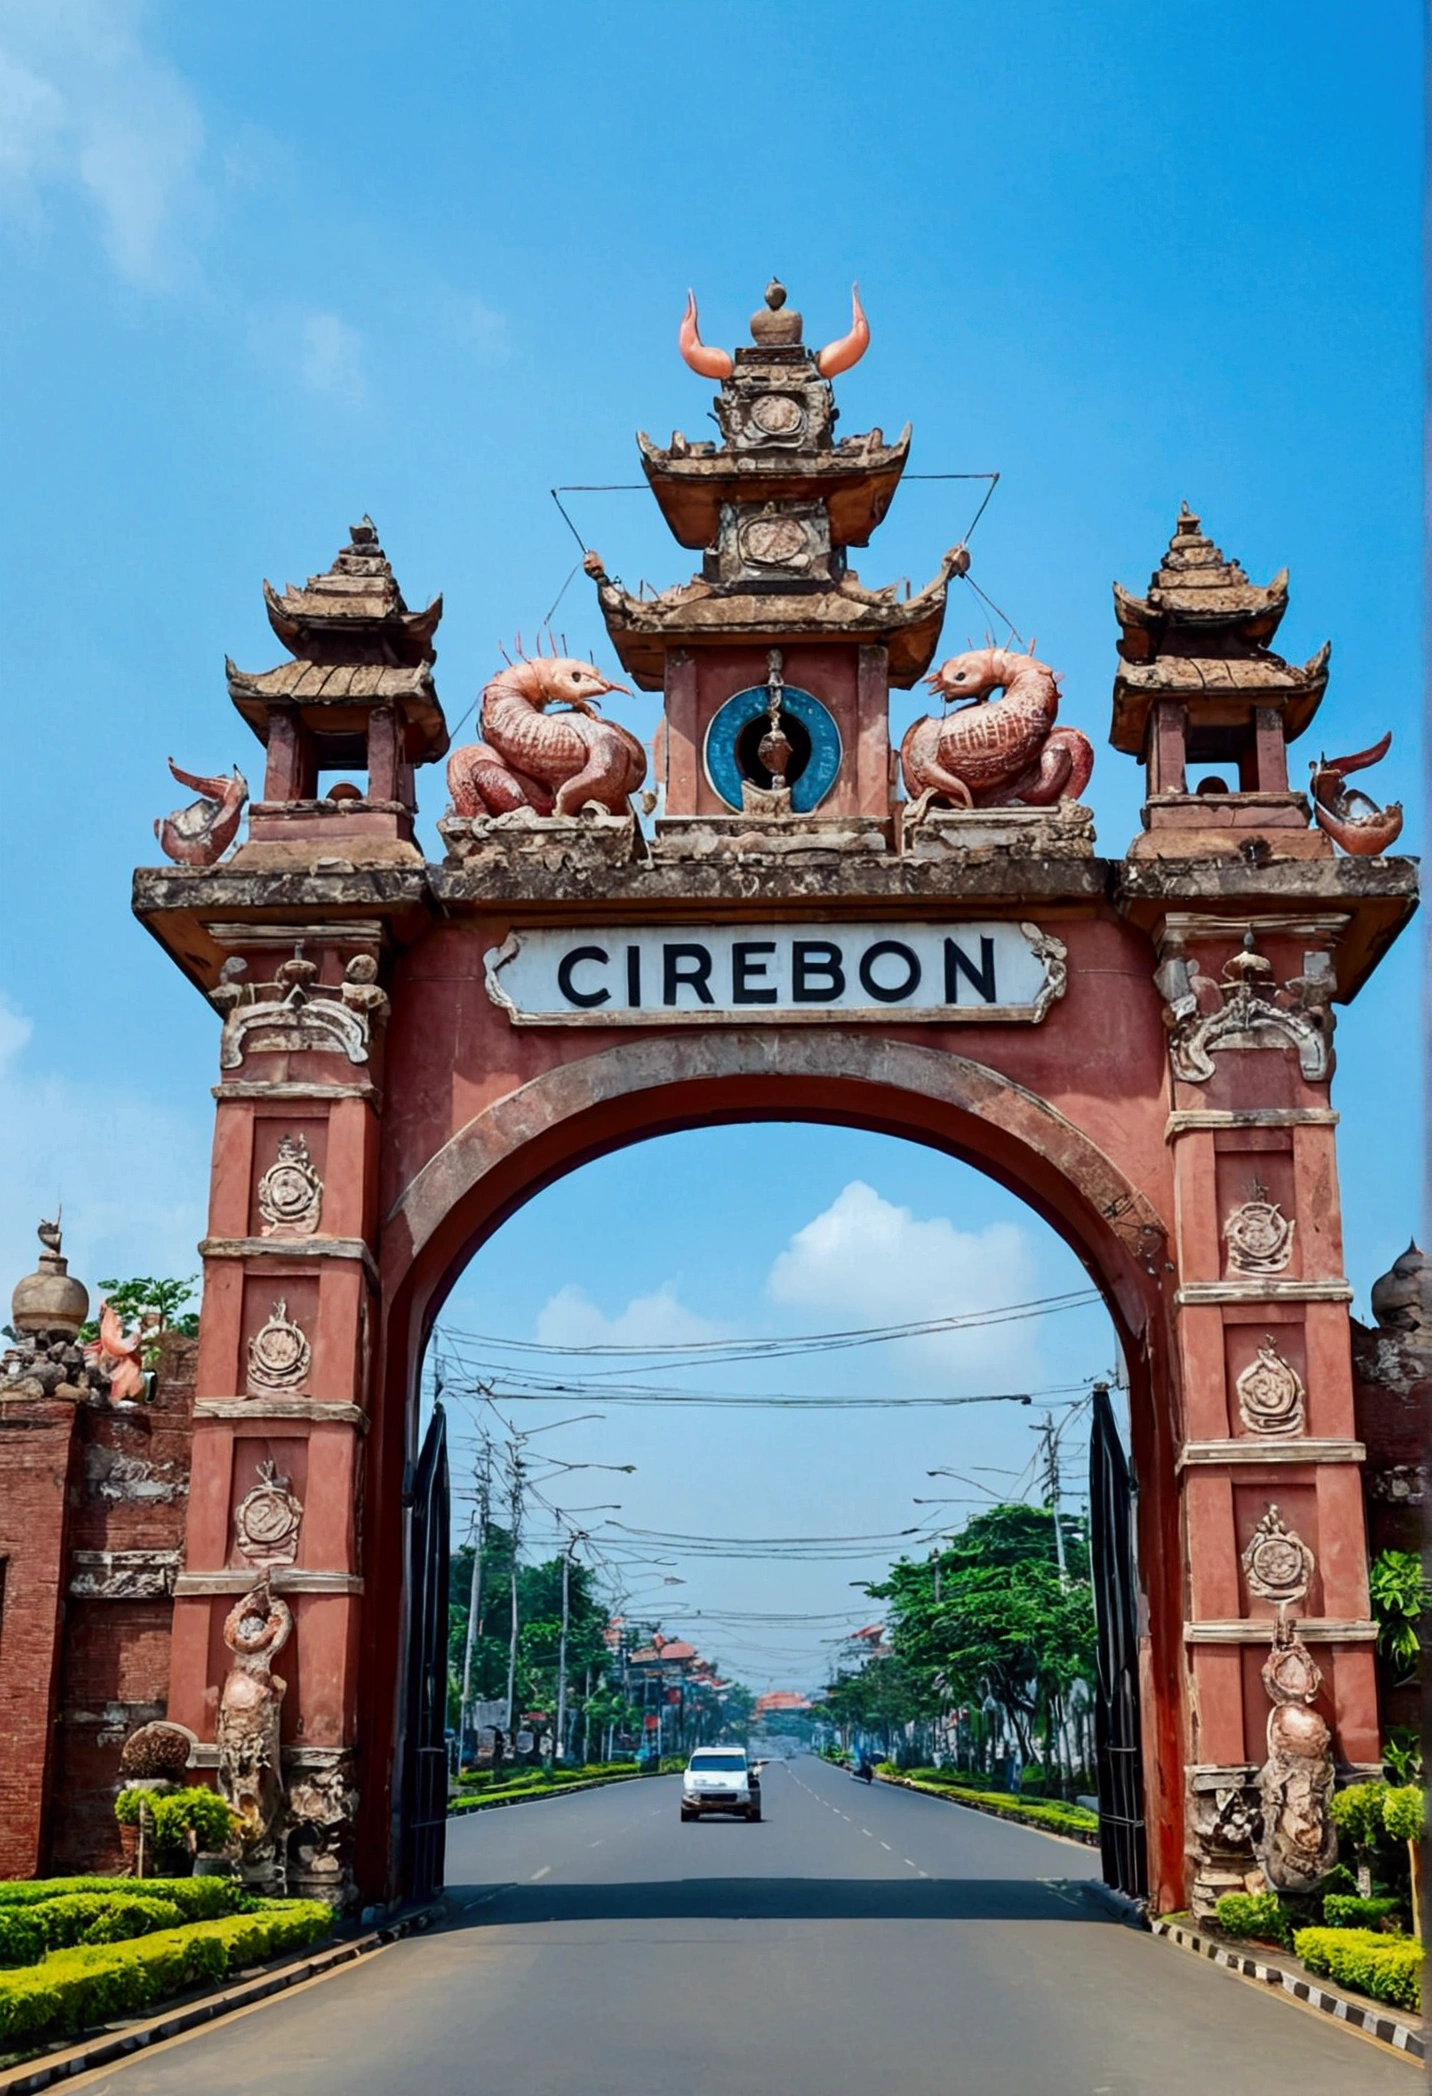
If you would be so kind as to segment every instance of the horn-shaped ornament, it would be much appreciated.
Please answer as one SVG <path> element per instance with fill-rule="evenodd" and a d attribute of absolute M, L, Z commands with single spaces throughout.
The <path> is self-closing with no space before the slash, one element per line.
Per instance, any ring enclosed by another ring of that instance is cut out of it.
<path fill-rule="evenodd" d="M 822 377 L 831 378 L 852 368 L 863 356 L 870 343 L 870 327 L 862 306 L 857 283 L 852 285 L 852 327 L 847 334 L 823 348 L 816 358 L 817 368 Z"/>
<path fill-rule="evenodd" d="M 698 312 L 694 291 L 689 291 L 687 306 L 679 328 L 678 343 L 681 356 L 690 368 L 704 378 L 719 381 L 728 378 L 734 369 L 733 359 L 729 352 L 704 346 L 699 335 Z"/>

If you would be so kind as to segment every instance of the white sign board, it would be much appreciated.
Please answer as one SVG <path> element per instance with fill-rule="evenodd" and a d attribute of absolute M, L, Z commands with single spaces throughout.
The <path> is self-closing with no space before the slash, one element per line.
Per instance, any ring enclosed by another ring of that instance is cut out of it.
<path fill-rule="evenodd" d="M 1067 983 L 1064 943 L 1030 923 L 999 921 L 959 923 L 897 922 L 827 925 L 804 922 L 549 928 L 514 933 L 485 955 L 487 992 L 516 1025 L 643 1025 L 744 1023 L 768 1017 L 786 1023 L 838 1018 L 1039 1023 Z"/>

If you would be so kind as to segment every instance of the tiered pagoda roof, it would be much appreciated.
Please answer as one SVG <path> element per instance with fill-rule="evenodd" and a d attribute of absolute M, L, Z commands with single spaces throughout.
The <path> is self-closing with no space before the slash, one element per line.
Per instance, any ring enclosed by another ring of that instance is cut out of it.
<path fill-rule="evenodd" d="M 357 718 L 377 706 L 392 706 L 402 717 L 407 731 L 408 761 L 418 763 L 442 757 L 449 743 L 430 665 L 436 657 L 433 636 L 444 609 L 440 595 L 421 612 L 409 611 L 370 517 L 363 517 L 327 572 L 311 577 L 301 589 L 288 584 L 281 595 L 265 580 L 264 602 L 273 631 L 295 659 L 266 672 L 243 672 L 226 659 L 227 686 L 233 703 L 261 740 L 267 741 L 270 717 L 275 708 L 296 709 L 313 732 L 324 738 L 351 736 Z"/>
<path fill-rule="evenodd" d="M 1184 503 L 1167 551 L 1143 598 L 1114 585 L 1115 612 L 1121 630 L 1111 740 L 1115 748 L 1138 757 L 1144 753 L 1151 707 L 1158 698 L 1177 698 L 1188 705 L 1191 758 L 1205 754 L 1200 745 L 1200 729 L 1217 744 L 1221 731 L 1243 723 L 1253 708 L 1274 708 L 1282 714 L 1285 738 L 1292 741 L 1310 725 L 1328 682 L 1328 644 L 1302 666 L 1291 665 L 1268 648 L 1288 607 L 1288 571 L 1284 569 L 1266 586 L 1257 585 L 1202 532 L 1200 518 Z M 1216 759 L 1223 751 L 1211 745 L 1205 753 Z"/>
<path fill-rule="evenodd" d="M 753 344 L 697 365 L 723 374 L 715 411 L 723 441 L 691 441 L 676 432 L 666 448 L 639 433 L 642 466 L 667 523 L 680 545 L 705 549 L 701 575 L 654 596 L 633 595 L 589 557 L 608 631 L 625 669 L 644 690 L 661 688 L 667 652 L 678 646 L 782 645 L 794 637 L 885 645 L 891 683 L 908 687 L 928 667 L 938 640 L 949 579 L 968 565 L 963 549 L 953 550 L 927 588 L 901 599 L 898 587 L 867 590 L 847 565 L 847 548 L 865 545 L 887 512 L 908 459 L 910 429 L 888 444 L 880 431 L 836 440 L 833 390 L 821 368 L 836 369 L 802 343 L 800 316 L 785 307 L 784 289 L 774 282 L 752 324 Z"/>

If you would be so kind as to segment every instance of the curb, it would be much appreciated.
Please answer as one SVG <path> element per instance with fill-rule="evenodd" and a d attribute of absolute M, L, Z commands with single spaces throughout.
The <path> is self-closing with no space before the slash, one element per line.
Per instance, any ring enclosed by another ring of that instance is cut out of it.
<path fill-rule="evenodd" d="M 80 2075 L 117 2062 L 134 2053 L 234 2013 L 361 1958 L 417 1930 L 425 1929 L 442 1910 L 437 1902 L 349 1940 L 273 1970 L 255 1972 L 249 1979 L 118 2031 L 100 2031 L 70 2048 L 0 2073 L 0 2096 L 28 2096 Z"/>
<path fill-rule="evenodd" d="M 1275 1986 L 1295 1999 L 1419 2061 L 1426 2059 L 1426 2042 L 1421 2032 L 1379 2006 L 1365 2005 L 1331 1991 L 1315 1981 L 1298 1976 L 1277 1965 L 1233 1949 L 1166 1918 L 1157 1916 L 1149 1923 L 1154 1934 L 1167 1939 L 1185 1951 L 1202 1956 L 1240 1976 Z"/>
<path fill-rule="evenodd" d="M 1019 1810 L 999 1810 L 981 1803 L 973 1796 L 964 1796 L 928 1785 L 917 1783 L 905 1777 L 880 1775 L 877 1771 L 875 1780 L 894 1787 L 899 1787 L 980 1813 L 998 1821 L 1023 1826 L 1035 1831 L 1091 1847 L 1098 1846 L 1098 1830 L 1055 1828 Z"/>
<path fill-rule="evenodd" d="M 449 1820 L 462 1819 L 480 1811 L 543 1801 L 626 1782 L 635 1778 L 639 1772 L 634 1771 L 632 1776 L 617 1775 L 557 1786 L 551 1789 L 513 1796 L 474 1799 L 470 1802 L 450 1802 L 447 1814 Z M 0 2085 L 0 2096 L 4 2096 L 3 2085 Z"/>

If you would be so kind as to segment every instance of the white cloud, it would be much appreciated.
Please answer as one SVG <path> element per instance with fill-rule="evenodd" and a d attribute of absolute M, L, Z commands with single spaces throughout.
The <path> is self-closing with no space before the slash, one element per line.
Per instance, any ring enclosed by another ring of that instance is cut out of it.
<path fill-rule="evenodd" d="M 980 1231 L 962 1231 L 947 1217 L 918 1218 L 859 1180 L 850 1182 L 827 1209 L 794 1234 L 769 1271 L 765 1292 L 777 1304 L 817 1315 L 836 1328 L 900 1324 L 981 1311 L 1034 1298 L 1040 1293 L 1034 1247 L 1018 1224 L 995 1223 Z M 880 1361 L 907 1380 L 928 1381 L 932 1372 L 969 1387 L 1016 1387 L 1036 1373 L 1037 1352 L 1031 1323 L 983 1327 L 880 1347 Z M 855 1354 L 831 1357 L 847 1363 L 870 1358 Z"/>
<path fill-rule="evenodd" d="M 15 1281 L 33 1269 L 39 1250 L 33 1230 L 41 1216 L 52 1217 L 63 1202 L 64 1241 L 71 1268 L 94 1293 L 99 1278 L 138 1273 L 188 1276 L 200 1268 L 195 1248 L 204 1228 L 208 1173 L 208 1131 L 199 1115 L 187 1120 L 127 1091 L 33 1072 L 28 1065 L 33 1026 L 24 1012 L 0 996 L 0 1152 L 5 1200 L 0 1207 L 0 1323 L 8 1319 L 8 1298 Z"/>
<path fill-rule="evenodd" d="M 723 1327 L 685 1307 L 668 1286 L 631 1300 L 616 1316 L 608 1318 L 579 1287 L 566 1285 L 548 1300 L 538 1315 L 535 1331 L 538 1342 L 553 1346 L 626 1345 L 639 1348 L 668 1346 L 723 1337 Z"/>
<path fill-rule="evenodd" d="M 299 373 L 303 386 L 309 391 L 351 408 L 361 405 L 368 394 L 362 356 L 362 338 L 358 331 L 331 312 L 314 312 L 302 317 L 299 333 Z"/>
<path fill-rule="evenodd" d="M 199 170 L 205 147 L 205 127 L 196 96 L 181 74 L 144 44 L 140 30 L 143 7 L 123 0 L 12 0 L 0 5 L 0 208 L 32 222 L 52 192 L 77 191 L 95 212 L 110 263 L 125 281 L 150 289 L 178 275 L 188 222 L 202 203 Z"/>

